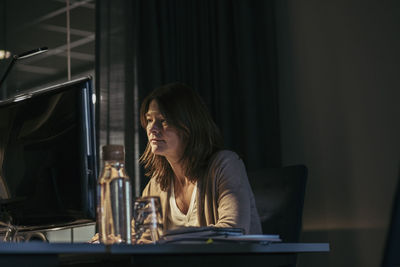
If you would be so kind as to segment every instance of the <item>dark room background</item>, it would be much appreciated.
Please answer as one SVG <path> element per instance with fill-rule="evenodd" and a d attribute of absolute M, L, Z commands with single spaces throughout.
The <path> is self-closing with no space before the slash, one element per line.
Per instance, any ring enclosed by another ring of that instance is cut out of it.
<path fill-rule="evenodd" d="M 226 147 L 235 151 L 242 156 L 248 169 L 251 170 L 280 165 L 280 143 L 278 105 L 277 69 L 274 10 L 274 3 L 270 1 L 206 1 L 97 1 L 98 12 L 97 47 L 99 52 L 98 65 L 101 75 L 97 76 L 101 98 L 99 111 L 104 112 L 109 109 L 111 114 L 109 120 L 100 122 L 102 132 L 100 140 L 104 137 L 108 143 L 123 132 L 129 159 L 133 162 L 144 149 L 146 141 L 143 129 L 134 130 L 133 125 L 136 124 L 138 104 L 151 90 L 164 84 L 177 81 L 186 83 L 199 92 L 222 131 Z M 128 166 L 131 172 L 141 177 L 139 166 Z M 143 188 L 145 180 L 135 186 L 137 190 Z M 108 126 L 109 131 L 103 131 Z M 124 130 L 118 129 L 121 125 Z"/>
<path fill-rule="evenodd" d="M 282 155 L 282 165 L 304 163 L 309 167 L 309 173 L 303 217 L 303 238 L 307 241 L 330 241 L 331 251 L 321 262 L 314 257 L 301 257 L 301 266 L 381 266 L 394 192 L 399 179 L 400 157 L 400 81 L 399 77 L 400 63 L 400 36 L 398 31 L 400 24 L 400 1 L 363 1 L 332 0 L 326 1 L 286 1 L 277 1 L 278 64 Z"/>
<path fill-rule="evenodd" d="M 100 49 L 99 66 L 102 71 L 97 80 L 105 94 L 121 101 L 110 124 L 118 118 L 124 126 L 120 129 L 110 127 L 103 133 L 109 141 L 123 132 L 127 147 L 136 148 L 143 144 L 143 135 L 136 136 L 130 126 L 138 106 L 128 104 L 127 99 L 141 100 L 148 91 L 161 84 L 177 80 L 184 81 L 198 90 L 208 104 L 215 119 L 223 131 L 227 147 L 241 153 L 249 171 L 275 166 L 305 164 L 309 170 L 304 211 L 302 240 L 308 242 L 331 242 L 331 253 L 322 255 L 302 255 L 299 260 L 300 266 L 380 266 L 383 256 L 394 191 L 398 179 L 400 156 L 400 108 L 397 103 L 400 97 L 398 73 L 400 61 L 399 43 L 400 6 L 398 1 L 310 1 L 306 2 L 284 0 L 280 1 L 126 1 L 98 2 L 98 37 Z M 129 151 L 133 164 L 141 148 L 137 151 Z M 132 172 L 140 173 L 138 166 L 130 166 Z M 112 106 L 112 100 L 106 104 Z"/>
<path fill-rule="evenodd" d="M 226 147 L 237 151 L 245 161 L 249 172 L 269 167 L 305 164 L 309 170 L 303 218 L 302 242 L 330 242 L 332 252 L 325 254 L 303 254 L 299 259 L 299 266 L 380 266 L 383 259 L 395 190 L 400 176 L 400 78 L 400 1 L 316 0 L 303 1 L 287 0 L 233 1 L 191 0 L 187 1 L 121 0 L 71 1 L 71 53 L 72 77 L 94 74 L 97 99 L 98 148 L 107 143 L 118 143 L 126 146 L 128 172 L 134 181 L 137 195 L 146 182 L 137 161 L 144 148 L 145 136 L 138 122 L 139 103 L 150 90 L 168 82 L 181 81 L 190 85 L 200 93 L 223 132 Z M 24 72 L 29 72 L 35 78 L 27 88 L 43 84 L 54 84 L 67 80 L 67 64 L 65 18 L 65 1 L 59 0 L 38 1 L 32 8 L 22 10 L 18 7 L 32 5 L 28 0 L 5 0 L 0 2 L 0 51 L 4 47 L 20 52 L 45 45 L 51 48 L 48 53 L 25 64 Z"/>

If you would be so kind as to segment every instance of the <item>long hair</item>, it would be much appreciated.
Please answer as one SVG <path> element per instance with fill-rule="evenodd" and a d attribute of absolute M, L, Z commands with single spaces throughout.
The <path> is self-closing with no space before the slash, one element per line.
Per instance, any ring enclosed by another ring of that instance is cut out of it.
<path fill-rule="evenodd" d="M 159 107 L 161 113 L 170 125 L 176 128 L 185 145 L 184 151 L 180 160 L 183 167 L 185 176 L 192 181 L 196 181 L 203 178 L 212 155 L 223 147 L 222 137 L 218 128 L 212 119 L 204 103 L 198 94 L 188 86 L 182 83 L 171 83 L 158 88 L 151 92 L 144 100 L 140 109 L 140 118 L 142 127 L 146 129 L 147 124 L 146 115 L 151 101 L 155 100 Z M 155 177 L 162 190 L 166 191 L 174 176 L 172 169 L 165 157 L 153 154 L 149 142 L 148 142 L 145 150 L 140 160 L 146 171 L 145 175 L 151 177 Z"/>

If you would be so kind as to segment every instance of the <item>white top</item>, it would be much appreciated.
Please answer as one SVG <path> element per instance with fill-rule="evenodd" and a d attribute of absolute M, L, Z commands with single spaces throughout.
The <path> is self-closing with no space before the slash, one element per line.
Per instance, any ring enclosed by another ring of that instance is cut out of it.
<path fill-rule="evenodd" d="M 199 226 L 199 222 L 198 218 L 196 201 L 197 203 L 197 181 L 193 190 L 189 207 L 187 214 L 182 213 L 180 209 L 177 206 L 174 191 L 174 185 L 171 186 L 171 193 L 169 201 L 170 209 L 170 213 L 168 214 L 169 226 L 170 229 L 181 227 Z"/>

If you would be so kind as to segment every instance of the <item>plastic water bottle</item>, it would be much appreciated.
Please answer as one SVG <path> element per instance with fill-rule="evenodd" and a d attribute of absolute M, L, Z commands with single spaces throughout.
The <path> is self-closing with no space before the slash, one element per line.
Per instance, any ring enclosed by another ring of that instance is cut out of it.
<path fill-rule="evenodd" d="M 124 165 L 124 147 L 120 145 L 107 145 L 102 147 L 104 165 L 98 182 L 98 202 L 97 209 L 99 237 L 99 241 L 105 244 L 124 243 L 131 244 L 131 216 L 132 206 L 131 185 L 130 180 L 126 173 Z"/>

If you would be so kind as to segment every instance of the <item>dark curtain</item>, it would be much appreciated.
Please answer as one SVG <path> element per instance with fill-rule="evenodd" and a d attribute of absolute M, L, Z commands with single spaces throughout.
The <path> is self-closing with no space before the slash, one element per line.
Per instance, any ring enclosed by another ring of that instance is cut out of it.
<path fill-rule="evenodd" d="M 131 178 L 134 189 L 135 196 L 140 195 L 141 189 L 140 168 L 138 162 L 139 152 L 140 146 L 137 132 L 139 131 L 137 117 L 134 112 L 138 109 L 139 102 L 135 97 L 135 85 L 134 66 L 133 64 L 135 59 L 134 54 L 132 36 L 132 2 L 128 0 L 101 1 L 97 0 L 96 5 L 96 77 L 95 81 L 96 85 L 96 121 L 97 143 L 100 167 L 101 167 L 101 147 L 106 144 L 120 144 L 125 146 L 125 151 L 126 155 L 125 159 L 127 172 Z"/>
<path fill-rule="evenodd" d="M 208 106 L 212 115 L 222 131 L 226 148 L 234 150 L 243 157 L 248 170 L 253 170 L 280 165 L 280 144 L 277 77 L 276 70 L 274 1 L 182 0 L 168 0 L 164 1 L 148 0 L 124 1 L 114 1 L 98 1 L 99 15 L 98 24 L 104 24 L 102 11 L 108 12 L 117 6 L 123 9 L 125 18 L 115 17 L 114 21 L 123 21 L 120 27 L 125 29 L 118 38 L 124 40 L 125 47 L 115 52 L 121 54 L 123 58 L 119 62 L 126 66 L 125 79 L 130 86 L 125 86 L 126 92 L 122 94 L 129 97 L 125 109 L 125 114 L 137 114 L 132 108 L 136 108 L 133 103 L 135 98 L 140 102 L 151 90 L 163 84 L 175 81 L 185 82 L 199 92 Z M 107 44 L 112 51 L 113 42 L 122 42 L 113 38 L 113 31 L 109 29 L 111 36 L 99 31 L 103 38 L 98 36 L 100 51 L 103 44 Z M 99 68 L 108 68 L 107 73 L 114 73 L 121 70 L 113 68 L 113 64 L 103 62 L 100 54 Z M 139 143 L 139 151 L 143 152 L 146 141 L 144 130 L 140 130 Z M 133 129 L 133 125 L 126 124 L 124 130 Z M 133 131 L 124 140 L 133 139 Z M 109 94 L 114 94 L 113 88 L 108 86 Z M 107 77 L 101 74 L 99 83 Z M 106 24 L 113 25 L 112 17 Z M 136 95 L 128 92 L 136 89 Z M 134 117 L 130 122 L 125 119 L 126 123 L 133 123 Z"/>

